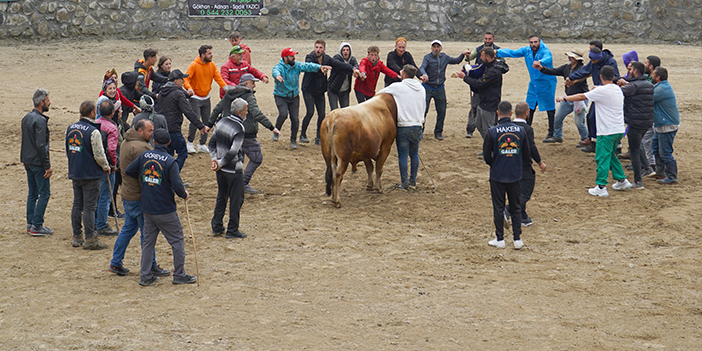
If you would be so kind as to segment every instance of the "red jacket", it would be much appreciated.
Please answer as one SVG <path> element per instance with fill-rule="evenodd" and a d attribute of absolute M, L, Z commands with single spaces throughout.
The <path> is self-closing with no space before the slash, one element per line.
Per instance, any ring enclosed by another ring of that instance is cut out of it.
<path fill-rule="evenodd" d="M 262 72 L 253 67 L 246 61 L 242 60 L 241 64 L 237 64 L 230 58 L 226 63 L 221 66 L 220 70 L 220 74 L 223 80 L 229 85 L 235 86 L 239 84 L 241 76 L 244 74 L 249 73 L 258 79 L 262 79 L 267 76 Z M 220 99 L 225 95 L 225 91 L 220 87 Z"/>
<path fill-rule="evenodd" d="M 400 80 L 400 75 L 390 69 L 379 59 L 377 63 L 374 67 L 367 57 L 362 59 L 359 65 L 359 71 L 366 73 L 367 76 L 365 80 L 357 79 L 355 81 L 354 90 L 359 92 L 367 96 L 371 96 L 375 95 L 375 89 L 381 72 L 390 77 Z"/>
<path fill-rule="evenodd" d="M 121 91 L 117 88 L 116 100 L 121 101 L 122 105 L 126 106 L 126 107 L 134 109 L 136 106 L 134 103 L 122 95 Z M 100 96 L 104 95 L 104 91 L 101 91 L 99 95 Z"/>
<path fill-rule="evenodd" d="M 249 46 L 240 43 L 239 45 L 244 51 L 243 56 L 243 60 L 249 63 L 249 65 L 252 65 L 251 54 L 251 50 Z"/>

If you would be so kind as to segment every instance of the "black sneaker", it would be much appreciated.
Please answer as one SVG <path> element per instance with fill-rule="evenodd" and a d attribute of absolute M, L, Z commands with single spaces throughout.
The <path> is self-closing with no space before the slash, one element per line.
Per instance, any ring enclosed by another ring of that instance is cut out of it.
<path fill-rule="evenodd" d="M 212 233 L 215 236 L 220 236 L 225 234 L 226 233 L 226 229 L 222 229 L 221 231 L 217 231 L 213 230 Z"/>
<path fill-rule="evenodd" d="M 309 140 L 305 135 L 301 135 L 299 139 L 299 142 L 302 143 L 309 143 Z"/>
<path fill-rule="evenodd" d="M 242 239 L 247 237 L 247 234 L 243 233 L 244 232 L 237 231 L 237 232 L 230 234 L 231 233 L 227 233 L 225 237 L 228 239 L 241 238 L 243 238 Z"/>
<path fill-rule="evenodd" d="M 104 236 L 113 236 L 119 234 L 119 232 L 115 229 L 111 228 L 108 224 L 106 227 L 97 230 L 97 235 Z"/>
<path fill-rule="evenodd" d="M 317 146 L 321 145 L 321 141 L 319 137 L 316 137 L 314 141 L 314 145 L 318 145 Z"/>
<path fill-rule="evenodd" d="M 581 148 L 582 153 L 583 152 L 590 153 L 595 153 L 596 148 L 594 142 L 591 142 L 590 144 Z"/>
<path fill-rule="evenodd" d="M 152 278 L 148 280 L 144 281 L 145 280 L 140 280 L 139 284 L 142 286 L 147 286 L 152 284 L 158 281 L 159 279 L 160 278 L 156 276 L 152 276 Z"/>
<path fill-rule="evenodd" d="M 434 133 L 435 139 L 440 140 L 444 140 L 444 138 L 441 132 L 436 132 L 438 133 Z"/>
<path fill-rule="evenodd" d="M 172 282 L 177 285 L 184 284 L 193 284 L 197 282 L 197 277 L 188 275 L 184 275 L 186 276 L 180 278 L 174 277 Z"/>
<path fill-rule="evenodd" d="M 122 266 L 116 267 L 118 266 L 113 266 L 111 265 L 109 269 L 109 271 L 118 275 L 119 276 L 126 276 L 129 272 L 130 270 Z"/>
<path fill-rule="evenodd" d="M 172 273 L 168 270 L 162 269 L 158 264 L 157 266 L 152 268 L 151 271 L 151 272 L 153 276 L 162 277 L 168 276 Z"/>
<path fill-rule="evenodd" d="M 523 227 L 531 226 L 534 222 L 531 218 L 527 218 L 526 220 L 522 220 L 521 225 Z"/>

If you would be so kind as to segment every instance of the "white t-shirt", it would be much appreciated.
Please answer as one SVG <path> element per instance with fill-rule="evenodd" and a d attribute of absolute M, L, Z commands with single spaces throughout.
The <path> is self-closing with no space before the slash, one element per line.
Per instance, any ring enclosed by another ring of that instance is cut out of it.
<path fill-rule="evenodd" d="M 584 93 L 588 100 L 595 103 L 595 110 L 597 135 L 609 135 L 625 133 L 624 113 L 623 115 L 624 96 L 620 87 L 615 84 L 607 84 L 596 88 Z"/>
<path fill-rule="evenodd" d="M 386 93 L 393 95 L 396 103 L 398 112 L 397 121 L 397 126 L 401 127 L 422 126 L 424 122 L 424 115 L 426 107 L 426 93 L 424 88 L 418 81 L 411 78 L 407 78 L 399 82 L 394 83 L 378 92 L 377 94 Z"/>

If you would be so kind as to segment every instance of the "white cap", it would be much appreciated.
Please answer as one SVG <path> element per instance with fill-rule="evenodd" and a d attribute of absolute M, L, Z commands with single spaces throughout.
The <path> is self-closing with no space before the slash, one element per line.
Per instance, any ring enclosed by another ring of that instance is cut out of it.
<path fill-rule="evenodd" d="M 438 44 L 443 47 L 442 42 L 439 40 L 434 40 L 433 42 L 432 40 L 431 46 L 435 45 L 433 44 Z"/>

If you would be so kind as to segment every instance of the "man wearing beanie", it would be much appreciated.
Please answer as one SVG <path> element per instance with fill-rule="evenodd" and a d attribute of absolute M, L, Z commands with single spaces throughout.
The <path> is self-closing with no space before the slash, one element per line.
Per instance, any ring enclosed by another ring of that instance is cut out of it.
<path fill-rule="evenodd" d="M 170 155 L 167 146 L 171 142 L 170 135 L 165 129 L 154 130 L 153 137 L 155 144 L 154 150 L 145 151 L 126 168 L 125 175 L 139 179 L 141 188 L 141 208 L 143 212 L 144 220 L 141 266 L 140 285 L 147 286 L 157 281 L 160 277 L 153 272 L 153 255 L 158 233 L 162 232 L 172 249 L 174 269 L 173 274 L 173 284 L 191 284 L 196 282 L 198 278 L 186 274 L 184 267 L 185 255 L 183 229 L 178 215 L 174 197 L 174 193 L 187 201 L 190 197 L 183 185 L 179 172 L 179 167 L 174 157 Z"/>
<path fill-rule="evenodd" d="M 155 112 L 154 100 L 150 96 L 146 95 L 142 95 L 140 101 L 140 105 L 142 112 L 134 116 L 132 123 L 131 128 L 135 128 L 137 123 L 142 120 L 149 120 L 153 125 L 153 130 L 159 129 L 163 129 L 168 130 L 167 122 L 165 117 L 161 114 Z M 153 148 L 154 143 L 152 138 L 149 138 L 148 142 Z"/>

